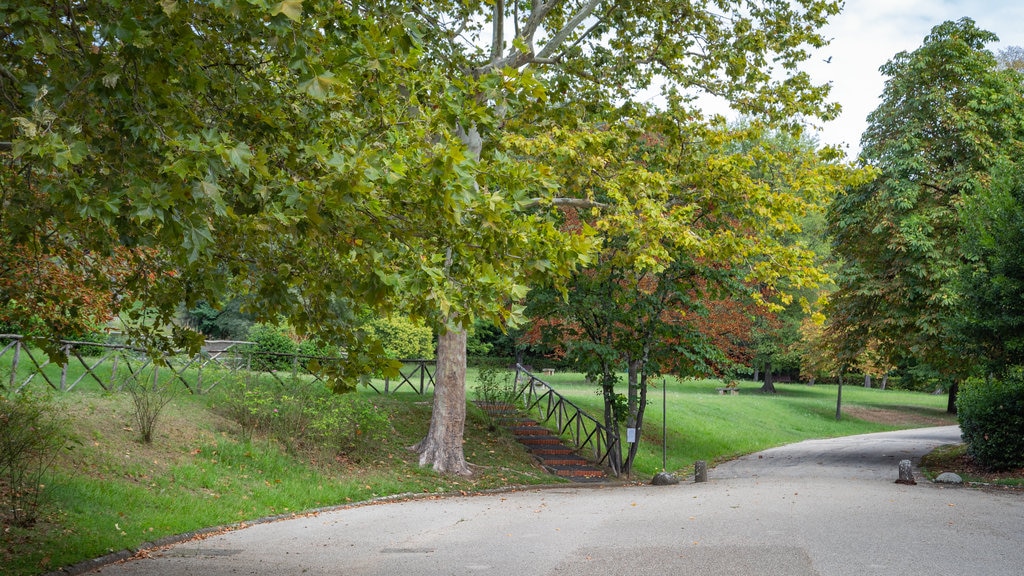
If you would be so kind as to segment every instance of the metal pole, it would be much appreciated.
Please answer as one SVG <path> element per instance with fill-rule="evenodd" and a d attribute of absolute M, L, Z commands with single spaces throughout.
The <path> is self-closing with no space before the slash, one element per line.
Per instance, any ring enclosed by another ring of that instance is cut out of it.
<path fill-rule="evenodd" d="M 665 377 L 663 376 L 662 380 L 663 386 L 663 471 L 666 471 L 667 467 L 667 390 Z"/>

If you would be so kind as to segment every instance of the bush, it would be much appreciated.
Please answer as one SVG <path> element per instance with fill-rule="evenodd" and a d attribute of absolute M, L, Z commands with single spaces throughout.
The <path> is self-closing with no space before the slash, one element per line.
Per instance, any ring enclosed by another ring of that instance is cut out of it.
<path fill-rule="evenodd" d="M 282 387 L 275 384 L 238 380 L 224 389 L 226 397 L 218 403 L 229 416 L 241 425 L 243 436 L 249 441 L 257 433 L 276 440 L 291 452 L 303 451 L 314 455 L 362 452 L 384 438 L 391 428 L 387 413 L 368 400 L 354 395 L 338 395 L 323 387 L 301 383 L 293 386 Z"/>
<path fill-rule="evenodd" d="M 430 328 L 403 318 L 375 319 L 364 326 L 367 332 L 381 342 L 388 358 L 395 359 L 433 359 L 435 354 L 434 337 L 433 332 Z"/>
<path fill-rule="evenodd" d="M 329 358 L 340 357 L 340 350 L 335 346 L 321 342 L 313 338 L 308 338 L 299 343 L 297 352 L 301 355 L 317 358 Z"/>
<path fill-rule="evenodd" d="M 292 355 L 298 354 L 298 347 L 292 339 L 279 327 L 265 324 L 255 324 L 249 331 L 247 338 L 254 343 L 247 351 L 251 356 L 251 369 L 255 371 L 265 371 L 282 370 L 291 368 L 293 360 Z"/>
<path fill-rule="evenodd" d="M 0 396 L 0 496 L 3 506 L 0 518 L 20 526 L 30 526 L 36 521 L 43 493 L 42 477 L 52 464 L 65 442 L 65 422 L 55 405 L 48 397 L 26 393 L 12 397 Z"/>
<path fill-rule="evenodd" d="M 141 441 L 146 444 L 150 444 L 159 419 L 165 408 L 175 395 L 177 384 L 173 378 L 168 382 L 159 382 L 159 370 L 155 367 L 151 367 L 123 379 L 121 387 L 127 390 L 132 400 L 134 409 L 134 418 L 137 425 Z"/>
<path fill-rule="evenodd" d="M 489 404 L 512 404 L 517 398 L 518 394 L 513 371 L 487 367 L 480 369 L 478 376 L 478 383 L 474 390 L 474 394 L 479 401 Z"/>
<path fill-rule="evenodd" d="M 1018 368 L 1001 380 L 984 381 L 977 379 L 968 380 L 960 388 L 957 399 L 958 416 L 964 441 L 968 444 L 968 452 L 982 465 L 992 470 L 1024 468 L 1024 415 L 1024 371 Z"/>
<path fill-rule="evenodd" d="M 78 342 L 87 342 L 105 344 L 109 342 L 108 336 L 105 332 L 99 331 L 93 331 L 78 335 L 73 335 L 67 339 Z M 74 347 L 81 357 L 100 357 L 107 353 L 110 349 L 100 346 L 91 346 L 87 344 L 79 344 Z"/>

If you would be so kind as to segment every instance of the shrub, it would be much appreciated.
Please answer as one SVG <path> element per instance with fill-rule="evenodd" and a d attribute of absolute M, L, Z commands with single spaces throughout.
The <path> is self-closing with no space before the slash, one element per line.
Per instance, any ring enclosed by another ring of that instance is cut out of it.
<path fill-rule="evenodd" d="M 13 525 L 30 526 L 36 521 L 43 494 L 42 477 L 52 464 L 65 442 L 65 420 L 49 397 L 26 393 L 12 397 L 0 396 L 0 497 L 3 507 L 0 519 L 8 519 Z"/>
<path fill-rule="evenodd" d="M 479 369 L 478 383 L 474 390 L 474 394 L 478 401 L 490 404 L 500 404 L 513 403 L 517 396 L 518 391 L 515 384 L 514 373 L 510 371 L 497 369 L 489 367 Z"/>
<path fill-rule="evenodd" d="M 309 443 L 328 453 L 364 451 L 385 437 L 391 428 L 387 413 L 367 399 L 349 395 L 331 394 L 319 397 L 307 405 L 306 412 L 309 424 L 306 432 Z"/>
<path fill-rule="evenodd" d="M 297 350 L 300 355 L 318 358 L 331 358 L 340 356 L 340 350 L 336 347 L 319 341 L 313 338 L 308 338 L 299 343 Z"/>
<path fill-rule="evenodd" d="M 125 378 L 121 387 L 127 390 L 133 401 L 135 423 L 137 423 L 141 441 L 146 444 L 151 443 L 157 423 L 164 409 L 174 396 L 176 389 L 176 385 L 173 379 L 169 382 L 159 382 L 159 368 L 150 368 L 139 372 Z"/>
<path fill-rule="evenodd" d="M 105 332 L 99 331 L 92 331 L 77 335 L 73 335 L 67 339 L 78 342 L 87 342 L 103 344 L 108 343 L 108 336 Z M 87 344 L 79 344 L 74 347 L 81 357 L 100 357 L 107 353 L 110 349 L 100 346 L 91 346 Z"/>
<path fill-rule="evenodd" d="M 433 359 L 435 352 L 433 331 L 428 327 L 410 320 L 401 318 L 392 318 L 388 319 L 377 319 L 366 324 L 365 328 L 370 335 L 381 341 L 388 359 Z"/>
<path fill-rule="evenodd" d="M 968 452 L 982 465 L 992 470 L 1004 470 L 1024 467 L 1024 437 L 1021 433 L 1024 428 L 1024 371 L 1020 367 L 1002 379 L 985 381 L 974 379 L 967 381 L 960 389 L 957 400 L 958 417 L 964 441 L 968 444 Z"/>
<path fill-rule="evenodd" d="M 338 395 L 323 387 L 305 384 L 283 387 L 275 384 L 239 380 L 224 389 L 226 396 L 218 403 L 230 417 L 240 424 L 244 437 L 249 440 L 257 432 L 278 441 L 289 451 L 303 451 L 315 454 L 362 451 L 384 437 L 391 428 L 387 413 L 368 400 L 352 395 Z"/>
<path fill-rule="evenodd" d="M 295 343 L 280 327 L 264 324 L 255 324 L 249 331 L 247 338 L 254 343 L 247 351 L 251 356 L 251 369 L 255 371 L 268 371 L 289 369 L 293 361 L 292 355 L 298 353 L 298 347 Z"/>

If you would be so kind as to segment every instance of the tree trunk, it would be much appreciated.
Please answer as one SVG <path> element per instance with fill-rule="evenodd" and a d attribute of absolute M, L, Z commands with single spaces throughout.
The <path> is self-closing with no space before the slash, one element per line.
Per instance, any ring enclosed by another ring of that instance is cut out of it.
<path fill-rule="evenodd" d="M 880 386 L 881 391 L 882 390 L 886 390 L 887 386 L 888 374 L 884 374 Z"/>
<path fill-rule="evenodd" d="M 436 473 L 468 476 L 472 474 L 465 459 L 463 448 L 463 437 L 466 414 L 466 330 L 461 328 L 451 328 L 438 337 L 437 362 L 432 416 L 427 436 L 411 449 L 418 453 L 420 466 L 430 465 Z"/>
<path fill-rule="evenodd" d="M 871 376 L 870 374 L 865 374 L 864 377 L 864 387 L 866 388 L 870 388 L 872 387 Z"/>
<path fill-rule="evenodd" d="M 602 377 L 602 391 L 604 403 L 604 422 L 606 429 L 606 444 L 608 451 L 607 463 L 616 476 L 620 473 L 622 465 L 622 455 L 617 416 L 615 412 L 615 394 L 614 389 L 615 377 L 610 368 L 605 365 Z"/>
<path fill-rule="evenodd" d="M 755 361 L 754 363 L 754 368 L 753 379 L 755 382 L 760 380 L 759 366 Z"/>
<path fill-rule="evenodd" d="M 623 469 L 628 473 L 630 472 L 641 441 L 644 417 L 647 403 L 648 382 L 647 384 L 648 377 L 646 373 L 642 373 L 640 378 L 638 407 L 635 424 L 636 436 L 635 441 L 631 446 Z"/>
<path fill-rule="evenodd" d="M 774 386 L 772 367 L 770 362 L 765 365 L 764 378 L 764 383 L 761 388 L 761 392 L 774 394 L 777 392 Z"/>
<path fill-rule="evenodd" d="M 646 406 L 647 377 L 644 371 L 647 359 L 630 362 L 628 370 L 628 380 L 629 384 L 628 399 L 629 411 L 627 417 L 627 428 L 632 428 L 635 432 L 634 442 L 630 444 L 622 469 L 627 475 L 631 473 L 631 468 L 640 444 L 644 411 Z"/>
<path fill-rule="evenodd" d="M 954 380 L 950 386 L 949 389 L 948 395 L 947 412 L 951 414 L 957 414 L 956 399 L 957 399 L 959 384 L 957 380 Z"/>
<path fill-rule="evenodd" d="M 837 422 L 841 420 L 842 394 L 843 378 L 843 374 L 844 373 L 840 372 L 839 376 L 835 418 Z"/>

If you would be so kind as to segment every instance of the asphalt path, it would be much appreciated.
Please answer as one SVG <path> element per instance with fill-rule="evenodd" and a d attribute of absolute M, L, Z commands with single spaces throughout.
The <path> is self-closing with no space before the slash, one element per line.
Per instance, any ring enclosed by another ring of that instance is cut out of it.
<path fill-rule="evenodd" d="M 936 446 L 960 441 L 956 426 L 803 442 L 741 458 L 710 470 L 708 483 L 685 481 L 675 486 L 565 487 L 366 505 L 258 525 L 149 552 L 148 557 L 103 567 L 96 572 L 115 576 L 245 575 L 250 574 L 365 575 L 609 575 L 640 574 L 805 575 L 942 574 L 1003 575 L 1024 573 L 1024 495 L 935 485 L 922 480 L 915 486 L 895 484 L 899 459 L 915 461 Z"/>

